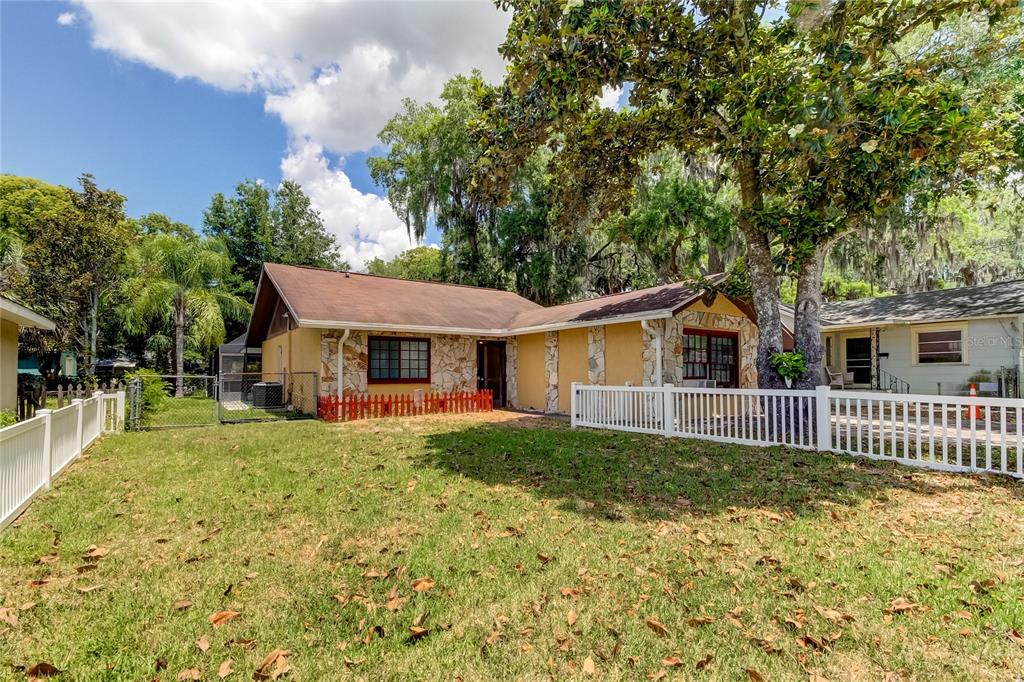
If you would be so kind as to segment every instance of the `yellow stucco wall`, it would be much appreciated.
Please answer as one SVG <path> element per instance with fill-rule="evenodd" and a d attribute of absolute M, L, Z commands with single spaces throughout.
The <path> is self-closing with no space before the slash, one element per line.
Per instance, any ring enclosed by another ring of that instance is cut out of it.
<path fill-rule="evenodd" d="M 292 401 L 296 409 L 311 413 L 315 412 L 320 363 L 320 329 L 298 328 L 265 340 L 262 344 L 262 373 L 265 380 L 272 381 L 282 381 L 281 372 L 286 371 L 290 372 Z M 297 373 L 316 372 L 316 380 L 308 374 Z"/>
<path fill-rule="evenodd" d="M 639 322 L 605 325 L 605 368 L 607 385 L 625 385 L 628 381 L 634 385 L 639 386 L 643 384 L 643 331 Z"/>
<path fill-rule="evenodd" d="M 685 310 L 697 312 L 707 312 L 742 317 L 746 317 L 746 314 L 742 311 L 730 300 L 724 296 L 718 294 L 715 298 L 711 306 L 708 306 L 700 299 L 685 308 Z"/>
<path fill-rule="evenodd" d="M 369 396 L 386 395 L 399 395 L 412 394 L 417 390 L 422 390 L 426 393 L 431 393 L 431 383 L 367 383 L 367 392 Z"/>
<path fill-rule="evenodd" d="M 17 411 L 17 371 L 18 349 L 18 337 L 19 329 L 17 324 L 8 320 L 0 320 L 0 410 Z"/>
<path fill-rule="evenodd" d="M 558 331 L 558 402 L 559 410 L 563 412 L 569 412 L 571 405 L 571 386 L 572 382 L 588 383 L 588 330 L 584 328 L 573 329 Z"/>
<path fill-rule="evenodd" d="M 546 404 L 546 392 L 547 382 L 545 368 L 545 333 L 517 336 L 517 408 L 543 410 Z"/>

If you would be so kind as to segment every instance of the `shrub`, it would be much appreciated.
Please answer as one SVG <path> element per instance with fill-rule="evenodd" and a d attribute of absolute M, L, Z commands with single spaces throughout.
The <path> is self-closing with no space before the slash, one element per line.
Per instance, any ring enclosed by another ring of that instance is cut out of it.
<path fill-rule="evenodd" d="M 779 352 L 771 356 L 770 363 L 783 378 L 792 381 L 798 379 L 807 372 L 806 358 L 801 351 Z"/>
<path fill-rule="evenodd" d="M 16 414 L 12 411 L 8 410 L 2 410 L 0 413 L 0 428 L 10 426 L 17 422 Z"/>
<path fill-rule="evenodd" d="M 156 371 L 148 369 L 140 369 L 133 373 L 126 375 L 129 384 L 135 379 L 141 380 L 142 387 L 141 394 L 141 411 L 143 415 L 158 409 L 167 398 L 164 386 L 164 381 Z"/>

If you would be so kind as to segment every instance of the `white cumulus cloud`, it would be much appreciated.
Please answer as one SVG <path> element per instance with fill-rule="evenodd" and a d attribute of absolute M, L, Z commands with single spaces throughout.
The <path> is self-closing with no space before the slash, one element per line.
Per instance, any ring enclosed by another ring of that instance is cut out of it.
<path fill-rule="evenodd" d="M 386 198 L 373 194 L 361 192 L 353 186 L 341 167 L 332 167 L 319 144 L 306 140 L 293 148 L 281 163 L 282 177 L 299 183 L 309 197 L 314 208 L 320 212 L 327 230 L 334 235 L 340 247 L 341 255 L 353 268 L 360 269 L 375 257 L 390 258 L 414 245 L 410 239 L 405 225 L 392 210 Z"/>
<path fill-rule="evenodd" d="M 291 143 L 281 163 L 282 172 L 302 185 L 345 250 L 345 256 L 355 267 L 378 255 L 388 259 L 410 246 L 404 228 L 384 198 L 354 189 L 342 166 L 330 165 L 324 151 L 340 154 L 368 150 L 377 143 L 376 135 L 390 117 L 399 111 L 402 98 L 436 99 L 446 79 L 478 67 L 488 79 L 500 78 L 504 66 L 496 49 L 503 39 L 509 18 L 488 2 L 188 2 L 132 3 L 80 0 L 81 9 L 88 15 L 93 47 L 183 78 L 192 78 L 224 90 L 251 92 L 264 96 L 265 110 L 279 117 L 290 132 Z"/>
<path fill-rule="evenodd" d="M 64 26 L 70 26 L 74 24 L 77 20 L 77 15 L 72 12 L 63 12 L 58 15 L 57 20 L 57 24 Z"/>

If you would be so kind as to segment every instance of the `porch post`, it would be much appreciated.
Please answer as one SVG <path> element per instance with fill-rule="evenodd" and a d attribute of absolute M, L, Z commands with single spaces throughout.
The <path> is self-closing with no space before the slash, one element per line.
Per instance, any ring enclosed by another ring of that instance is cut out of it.
<path fill-rule="evenodd" d="M 870 332 L 870 352 L 871 390 L 880 390 L 880 370 L 879 347 L 879 327 L 871 327 Z"/>

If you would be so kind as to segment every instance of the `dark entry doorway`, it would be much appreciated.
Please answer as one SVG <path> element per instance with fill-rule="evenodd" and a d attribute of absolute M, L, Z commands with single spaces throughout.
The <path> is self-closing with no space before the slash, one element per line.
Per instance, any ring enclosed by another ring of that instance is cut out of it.
<path fill-rule="evenodd" d="M 861 338 L 846 338 L 846 372 L 853 373 L 853 384 L 871 384 L 871 347 L 870 338 L 865 337 Z"/>
<path fill-rule="evenodd" d="M 478 379 L 478 389 L 488 389 L 492 391 L 494 407 L 504 407 L 506 403 L 506 341 L 479 341 L 477 347 Z"/>

